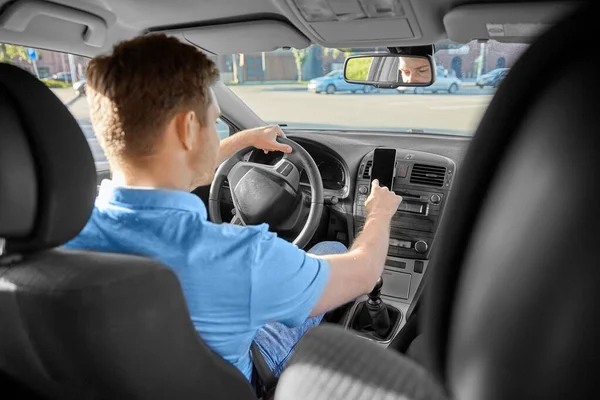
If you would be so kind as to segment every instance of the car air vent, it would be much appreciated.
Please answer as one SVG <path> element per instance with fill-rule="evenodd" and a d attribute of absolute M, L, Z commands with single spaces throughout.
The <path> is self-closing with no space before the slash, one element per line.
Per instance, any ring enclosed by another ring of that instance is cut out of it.
<path fill-rule="evenodd" d="M 410 178 L 410 183 L 434 186 L 438 187 L 442 187 L 444 183 L 446 168 L 444 167 L 420 164 L 415 164 L 412 169 L 412 172 Z"/>
<path fill-rule="evenodd" d="M 374 161 L 370 160 L 366 163 L 365 168 L 362 177 L 364 179 L 369 179 L 371 174 L 371 170 L 373 162 Z"/>

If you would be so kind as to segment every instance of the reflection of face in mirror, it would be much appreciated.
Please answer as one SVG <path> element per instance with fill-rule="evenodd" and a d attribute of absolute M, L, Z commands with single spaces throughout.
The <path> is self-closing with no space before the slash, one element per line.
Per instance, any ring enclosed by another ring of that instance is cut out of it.
<path fill-rule="evenodd" d="M 431 67 L 428 60 L 424 58 L 405 57 L 401 57 L 399 65 L 399 73 L 402 83 L 422 83 L 424 84 L 431 83 L 432 79 Z"/>

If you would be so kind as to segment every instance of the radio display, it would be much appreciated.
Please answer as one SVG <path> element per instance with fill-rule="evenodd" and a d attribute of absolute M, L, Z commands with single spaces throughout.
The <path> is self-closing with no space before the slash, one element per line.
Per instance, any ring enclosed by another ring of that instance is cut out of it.
<path fill-rule="evenodd" d="M 379 179 L 379 184 L 386 187 L 391 190 L 393 186 L 393 180 L 395 172 L 396 150 L 388 148 L 378 148 L 374 150 L 373 163 L 371 171 L 371 182 L 375 179 Z"/>

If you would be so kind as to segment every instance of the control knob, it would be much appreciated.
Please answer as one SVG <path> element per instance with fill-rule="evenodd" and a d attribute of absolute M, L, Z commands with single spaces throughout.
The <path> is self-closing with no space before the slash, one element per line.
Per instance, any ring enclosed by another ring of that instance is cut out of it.
<path fill-rule="evenodd" d="M 439 204 L 441 201 L 441 196 L 437 194 L 433 194 L 432 196 L 431 194 L 430 201 L 434 204 Z"/>
<path fill-rule="evenodd" d="M 360 185 L 358 189 L 359 193 L 365 195 L 363 194 L 367 194 L 368 190 L 368 187 L 363 185 Z"/>
<path fill-rule="evenodd" d="M 428 245 L 425 241 L 421 240 L 420 240 L 416 242 L 414 246 L 415 251 L 419 253 L 425 253 L 428 249 Z"/>

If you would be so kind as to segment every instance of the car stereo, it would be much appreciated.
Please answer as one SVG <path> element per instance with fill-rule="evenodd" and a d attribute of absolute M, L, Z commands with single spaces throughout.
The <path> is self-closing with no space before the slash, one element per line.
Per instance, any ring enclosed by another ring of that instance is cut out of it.
<path fill-rule="evenodd" d="M 453 161 L 445 157 L 427 153 L 397 149 L 393 149 L 395 159 L 392 163 L 388 158 L 385 162 L 380 162 L 379 151 L 388 149 L 376 149 L 364 157 L 360 164 L 356 187 L 354 209 L 355 237 L 362 230 L 366 217 L 365 202 L 369 194 L 371 179 L 383 177 L 389 181 L 385 174 L 378 170 L 385 163 L 388 172 L 387 176 L 392 175 L 391 189 L 403 198 L 391 221 L 390 242 L 388 252 L 390 256 L 420 259 L 427 259 L 436 233 L 455 172 L 455 165 Z M 389 156 L 392 152 L 387 150 L 385 156 Z"/>

